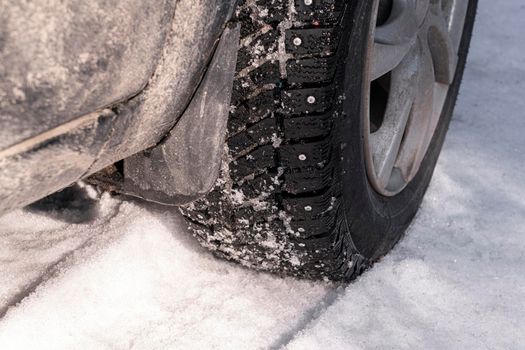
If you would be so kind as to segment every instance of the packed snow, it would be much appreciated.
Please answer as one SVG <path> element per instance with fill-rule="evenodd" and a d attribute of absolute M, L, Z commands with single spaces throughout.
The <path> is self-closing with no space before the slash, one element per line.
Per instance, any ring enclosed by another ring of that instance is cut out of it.
<path fill-rule="evenodd" d="M 388 349 L 525 349 L 525 50 L 522 33 L 525 28 L 525 4 L 520 0 L 491 1 L 481 0 L 476 29 L 460 98 L 446 143 L 431 186 L 418 216 L 405 237 L 390 254 L 350 285 L 344 286 L 282 278 L 248 270 L 213 257 L 195 243 L 177 212 L 156 205 L 98 194 L 89 189 L 75 188 L 86 198 L 64 205 L 51 201 L 7 214 L 0 219 L 0 349 Z"/>

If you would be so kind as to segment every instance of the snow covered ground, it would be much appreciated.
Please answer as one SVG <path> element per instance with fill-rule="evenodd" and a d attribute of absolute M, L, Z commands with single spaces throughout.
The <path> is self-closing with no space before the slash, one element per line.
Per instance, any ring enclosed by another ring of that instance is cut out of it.
<path fill-rule="evenodd" d="M 478 20 L 462 91 L 450 132 L 432 184 L 419 215 L 405 238 L 392 253 L 352 284 L 345 287 L 279 278 L 249 271 L 212 257 L 195 244 L 180 217 L 157 206 L 131 201 L 124 202 L 104 195 L 100 201 L 86 200 L 81 208 L 83 223 L 67 223 L 59 218 L 79 218 L 73 210 L 46 212 L 37 207 L 30 211 L 17 211 L 0 218 L 0 349 L 258 349 L 525 349 L 525 45 L 523 40 L 525 4 L 522 0 L 481 0 Z"/>

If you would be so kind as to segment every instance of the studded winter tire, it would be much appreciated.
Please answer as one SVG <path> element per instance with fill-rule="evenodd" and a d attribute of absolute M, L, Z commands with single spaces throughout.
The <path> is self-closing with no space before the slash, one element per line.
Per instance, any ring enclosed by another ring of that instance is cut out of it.
<path fill-rule="evenodd" d="M 204 198 L 181 209 L 199 242 L 219 256 L 257 269 L 312 279 L 351 280 L 391 249 L 404 233 L 418 209 L 431 178 L 452 114 L 465 64 L 477 4 L 475 0 L 247 0 L 239 4 L 237 16 L 242 26 L 238 62 L 222 170 L 214 190 Z"/>

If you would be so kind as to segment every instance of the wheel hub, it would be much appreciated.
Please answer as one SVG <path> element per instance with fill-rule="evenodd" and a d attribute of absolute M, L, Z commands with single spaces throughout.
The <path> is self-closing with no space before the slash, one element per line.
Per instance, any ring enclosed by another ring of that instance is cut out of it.
<path fill-rule="evenodd" d="M 438 124 L 450 85 L 454 79 L 458 58 L 458 52 L 468 6 L 468 0 L 374 0 L 374 15 L 369 33 L 368 60 L 365 72 L 364 111 L 363 116 L 365 151 L 368 179 L 377 192 L 386 196 L 392 196 L 401 192 L 416 175 L 430 144 Z"/>

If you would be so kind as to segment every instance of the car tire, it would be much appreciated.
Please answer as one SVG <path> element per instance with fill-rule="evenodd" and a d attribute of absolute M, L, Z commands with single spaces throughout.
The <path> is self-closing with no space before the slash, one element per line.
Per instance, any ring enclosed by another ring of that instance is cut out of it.
<path fill-rule="evenodd" d="M 381 193 L 371 182 L 366 160 L 363 113 L 367 66 L 370 59 L 370 28 L 377 20 L 378 2 L 365 0 L 296 0 L 292 6 L 287 0 L 258 0 L 241 2 L 236 15 L 242 26 L 239 54 L 222 169 L 214 189 L 204 198 L 180 208 L 199 242 L 219 256 L 251 268 L 304 278 L 349 281 L 389 251 L 403 235 L 416 213 L 428 186 L 446 134 L 458 93 L 470 41 L 477 1 L 470 0 L 459 46 L 457 68 L 450 84 L 438 123 L 416 174 L 401 190 L 391 196 Z M 386 2 L 380 1 L 380 12 Z"/>

